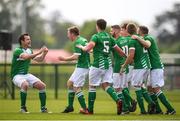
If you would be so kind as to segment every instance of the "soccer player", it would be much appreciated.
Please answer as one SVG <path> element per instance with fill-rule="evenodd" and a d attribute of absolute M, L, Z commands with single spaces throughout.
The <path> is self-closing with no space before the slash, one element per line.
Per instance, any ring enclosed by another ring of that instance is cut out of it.
<path fill-rule="evenodd" d="M 157 100 L 158 97 L 159 99 L 162 103 L 167 109 L 166 115 L 167 114 L 168 114 L 172 115 L 176 113 L 175 109 L 172 107 L 167 99 L 161 89 L 164 85 L 164 77 L 163 79 L 164 71 L 164 67 L 161 61 L 157 44 L 155 38 L 150 35 L 149 34 L 149 29 L 145 26 L 139 26 L 138 33 L 144 38 L 137 37 L 139 36 L 133 35 L 132 37 L 141 43 L 144 47 L 148 49 L 149 56 L 151 65 L 150 78 L 150 82 L 148 84 L 148 88 L 151 93 L 151 96 L 153 100 L 156 104 L 156 113 L 161 115 L 162 111 Z"/>
<path fill-rule="evenodd" d="M 125 99 L 125 101 L 128 106 L 130 112 L 134 112 L 136 109 L 137 102 L 131 97 L 129 91 L 128 87 L 130 82 L 131 82 L 132 78 L 132 73 L 133 75 L 132 71 L 134 67 L 132 62 L 131 64 L 129 64 L 126 70 L 126 79 L 124 85 L 124 87 L 122 91 Z M 121 25 L 121 29 L 120 34 L 123 38 L 123 39 L 128 40 L 128 44 L 131 39 L 131 37 L 127 31 L 126 28 L 128 24 L 129 23 L 124 23 Z M 127 44 L 125 48 L 124 46 L 124 51 L 126 51 L 126 53 L 129 53 L 128 49 L 128 45 Z"/>
<path fill-rule="evenodd" d="M 68 105 L 64 111 L 63 112 L 63 113 L 67 113 L 72 112 L 74 111 L 73 104 L 74 99 L 74 95 L 76 95 L 80 104 L 82 109 L 81 108 L 80 113 L 87 114 L 88 114 L 88 110 L 86 106 L 85 99 L 81 88 L 82 88 L 85 82 L 87 75 L 88 77 L 90 62 L 89 53 L 83 51 L 77 47 L 75 46 L 79 45 L 84 46 L 87 44 L 87 40 L 84 38 L 80 36 L 80 34 L 79 29 L 75 26 L 68 28 L 67 35 L 69 39 L 73 42 L 74 42 L 74 53 L 73 55 L 68 57 L 60 56 L 59 55 L 59 60 L 62 61 L 68 61 L 77 60 L 76 68 L 75 69 L 73 73 L 67 83 L 68 88 Z"/>
<path fill-rule="evenodd" d="M 77 46 L 80 48 L 84 51 L 91 51 L 89 50 L 93 49 L 93 54 L 94 60 L 89 72 L 89 86 L 88 105 L 88 109 L 90 114 L 93 114 L 94 112 L 94 104 L 96 97 L 96 87 L 100 85 L 101 83 L 102 88 L 106 91 L 117 104 L 117 113 L 118 115 L 121 114 L 122 110 L 122 102 L 118 97 L 113 87 L 109 86 L 112 82 L 112 63 L 111 59 L 110 54 L 113 48 L 117 50 L 122 56 L 125 56 L 124 52 L 116 45 L 114 40 L 109 34 L 105 32 L 107 22 L 103 19 L 98 19 L 96 22 L 96 27 L 97 33 L 93 35 L 90 42 L 85 47 L 81 46 Z"/>
<path fill-rule="evenodd" d="M 113 73 L 113 86 L 119 98 L 122 100 L 123 104 L 122 110 L 122 114 L 128 114 L 129 112 L 128 105 L 127 105 L 123 95 L 122 91 L 124 87 L 126 79 L 126 72 L 122 73 L 121 75 L 119 74 L 121 66 L 124 62 L 125 61 L 125 57 L 120 56 L 119 53 L 114 50 L 112 51 L 113 53 L 114 62 Z M 125 50 L 128 50 L 128 43 L 129 41 L 120 35 L 121 29 L 119 25 L 113 25 L 112 27 L 111 25 L 110 33 L 114 38 L 117 41 L 115 41 L 118 46 L 123 50 L 126 55 L 128 55 L 128 52 Z"/>
<path fill-rule="evenodd" d="M 44 113 L 48 113 L 48 111 L 46 107 L 46 94 L 45 90 L 46 86 L 40 79 L 29 73 L 28 73 L 30 62 L 31 58 L 32 59 L 35 61 L 39 62 L 43 61 L 48 51 L 47 47 L 43 47 L 35 53 L 34 54 L 31 48 L 31 40 L 30 35 L 26 33 L 27 34 L 23 34 L 19 37 L 18 41 L 20 45 L 20 47 L 16 48 L 13 54 L 11 69 L 11 75 L 13 83 L 20 88 L 20 92 L 21 106 L 20 112 L 25 113 L 29 113 L 26 107 L 26 103 L 27 91 L 30 86 L 39 90 L 39 95 L 41 106 L 41 112 Z"/>
<path fill-rule="evenodd" d="M 143 94 L 141 89 L 144 80 L 147 80 L 149 73 L 150 66 L 150 62 L 148 56 L 147 50 L 145 50 L 141 44 L 137 41 L 133 39 L 132 38 L 129 42 L 129 53 L 128 58 L 127 56 L 125 63 L 122 65 L 121 70 L 121 74 L 123 71 L 125 67 L 126 69 L 126 66 L 134 61 L 134 66 L 133 75 L 132 84 L 135 88 L 136 95 L 138 104 L 140 108 L 141 114 L 147 114 L 147 113 L 144 107 L 143 96 Z M 127 31 L 132 37 L 132 35 L 136 35 L 137 28 L 135 24 L 130 23 L 130 24 L 127 25 Z M 150 95 L 147 95 L 148 99 L 148 103 L 150 106 L 151 107 L 149 111 L 147 112 L 152 112 L 152 110 L 155 105 L 149 96 Z"/>

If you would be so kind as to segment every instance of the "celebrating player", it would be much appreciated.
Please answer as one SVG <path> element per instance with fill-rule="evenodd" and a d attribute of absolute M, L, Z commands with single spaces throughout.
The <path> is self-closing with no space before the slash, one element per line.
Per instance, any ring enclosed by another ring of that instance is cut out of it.
<path fill-rule="evenodd" d="M 113 48 L 117 50 L 122 56 L 125 56 L 124 52 L 116 45 L 114 40 L 109 34 L 105 32 L 106 26 L 106 21 L 103 19 L 98 19 L 96 23 L 96 29 L 98 33 L 93 35 L 90 42 L 85 47 L 81 46 L 77 46 L 80 48 L 84 51 L 89 51 L 92 49 L 93 49 L 93 53 L 94 61 L 91 67 L 90 66 L 89 79 L 89 88 L 88 107 L 89 113 L 94 113 L 94 104 L 96 97 L 96 87 L 100 85 L 101 84 L 103 89 L 108 93 L 117 104 L 117 114 L 121 114 L 122 110 L 122 102 L 118 97 L 113 87 L 109 86 L 112 82 L 112 62 L 110 56 L 110 54 Z"/>
<path fill-rule="evenodd" d="M 86 106 L 85 99 L 83 93 L 81 89 L 83 86 L 85 82 L 87 75 L 88 77 L 90 62 L 89 53 L 83 51 L 77 47 L 75 46 L 79 45 L 84 46 L 87 44 L 87 40 L 84 38 L 80 36 L 79 30 L 77 27 L 73 26 L 73 27 L 68 28 L 68 32 L 67 33 L 68 37 L 71 41 L 75 42 L 74 45 L 74 53 L 73 55 L 68 57 L 60 56 L 59 55 L 59 60 L 62 61 L 68 61 L 77 60 L 77 64 L 75 69 L 73 73 L 67 83 L 68 89 L 68 105 L 64 111 L 63 112 L 63 113 L 67 113 L 75 111 L 74 110 L 73 105 L 74 98 L 75 92 L 82 109 L 81 108 L 80 113 L 87 114 L 88 114 L 88 110 Z"/>
<path fill-rule="evenodd" d="M 29 73 L 28 73 L 30 62 L 31 58 L 32 59 L 35 61 L 39 62 L 43 61 L 48 51 L 47 47 L 43 47 L 35 53 L 34 54 L 31 48 L 31 39 L 29 35 L 27 34 L 22 34 L 19 38 L 18 42 L 19 40 L 20 47 L 16 48 L 14 52 L 13 51 L 13 56 L 11 70 L 11 76 L 14 84 L 20 88 L 20 92 L 21 106 L 20 112 L 25 113 L 29 113 L 26 107 L 26 102 L 27 90 L 29 86 L 30 86 L 39 90 L 39 96 L 41 104 L 41 112 L 44 113 L 48 113 L 48 111 L 46 107 L 46 94 L 45 90 L 46 86 L 42 81 L 33 75 Z"/>
<path fill-rule="evenodd" d="M 124 98 L 124 96 L 122 92 L 122 91 L 125 87 L 127 80 L 128 67 L 127 66 L 126 71 L 124 71 L 121 75 L 119 74 L 121 66 L 124 62 L 126 58 L 121 56 L 114 50 L 113 51 L 112 50 L 114 59 L 113 76 L 113 86 L 115 89 L 119 97 L 123 102 L 122 114 L 128 114 L 130 110 L 134 112 L 136 108 L 136 104 L 137 104 L 135 100 L 132 100 L 133 104 L 132 102 L 132 108 L 129 104 L 128 106 Z M 113 37 L 114 37 L 116 41 L 115 41 L 118 46 L 123 50 L 126 55 L 128 55 L 128 45 L 130 38 L 124 37 L 121 35 L 121 27 L 118 25 L 113 25 L 112 27 L 111 25 L 111 30 L 110 32 Z"/>
<path fill-rule="evenodd" d="M 138 104 L 140 108 L 141 114 L 147 114 L 147 113 L 144 107 L 143 97 L 143 93 L 141 89 L 141 88 L 145 79 L 146 81 L 148 78 L 150 66 L 150 63 L 148 55 L 147 50 L 143 48 L 139 42 L 133 39 L 132 38 L 129 42 L 129 54 L 125 62 L 122 66 L 121 70 L 121 74 L 123 71 L 125 67 L 126 69 L 126 66 L 134 61 L 134 68 L 133 72 L 132 85 L 135 87 L 136 91 L 135 90 Z M 137 28 L 135 24 L 131 24 L 131 23 L 127 25 L 127 31 L 132 37 L 132 35 L 136 35 Z M 155 105 L 149 96 L 150 95 L 146 95 L 150 109 L 148 112 L 153 112 L 154 107 Z"/>
<path fill-rule="evenodd" d="M 156 45 L 156 40 L 150 35 L 149 34 L 149 29 L 145 26 L 139 26 L 138 33 L 144 38 L 137 37 L 139 36 L 134 35 L 131 37 L 137 40 L 146 48 L 148 48 L 148 52 L 150 60 L 151 65 L 150 78 L 150 82 L 148 84 L 149 91 L 151 92 L 151 96 L 153 100 L 156 104 L 156 114 L 161 114 L 162 112 L 162 111 L 157 100 L 157 96 L 162 103 L 167 109 L 166 115 L 167 114 L 168 114 L 172 115 L 176 113 L 176 112 L 172 106 L 171 106 L 169 102 L 166 98 L 164 94 L 161 89 L 164 85 L 164 81 L 163 77 L 164 73 L 164 67 L 161 61 L 159 53 L 157 43 Z"/>

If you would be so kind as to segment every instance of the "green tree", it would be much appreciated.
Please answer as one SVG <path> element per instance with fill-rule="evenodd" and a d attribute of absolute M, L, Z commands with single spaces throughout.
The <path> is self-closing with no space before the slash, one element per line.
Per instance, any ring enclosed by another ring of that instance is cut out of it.
<path fill-rule="evenodd" d="M 53 47 L 56 48 L 64 48 L 65 44 L 66 44 L 68 39 L 67 36 L 67 28 L 73 25 L 72 23 L 64 20 L 63 19 L 60 12 L 58 11 L 53 11 L 51 15 L 53 16 L 49 17 L 52 19 L 48 20 L 48 23 L 50 27 L 50 31 L 51 35 L 55 38 L 55 42 Z"/>
<path fill-rule="evenodd" d="M 80 29 L 80 34 L 87 39 L 90 40 L 92 35 L 96 33 L 96 26 L 95 28 L 96 24 L 96 20 L 92 20 L 90 21 L 85 21 L 81 28 Z"/>
<path fill-rule="evenodd" d="M 18 0 L 0 0 L 0 30 L 7 30 L 12 31 L 15 27 L 16 26 L 12 24 L 16 22 L 13 21 L 17 19 L 17 13 L 15 11 L 16 7 L 13 6 L 16 6 L 18 4 Z"/>
<path fill-rule="evenodd" d="M 175 5 L 174 3 L 173 9 L 169 11 L 166 11 L 160 15 L 159 14 L 156 18 L 155 24 L 154 22 L 154 27 L 157 32 L 157 36 L 161 44 L 167 44 L 171 43 L 178 42 L 179 39 L 180 41 L 180 33 L 179 35 L 180 31 L 180 3 L 176 3 Z"/>
<path fill-rule="evenodd" d="M 38 48 L 44 44 L 46 43 L 45 40 L 45 36 L 46 34 L 44 26 L 45 22 L 45 20 L 40 17 L 40 10 L 43 9 L 43 5 L 41 4 L 41 0 L 26 0 L 27 5 L 26 8 L 27 29 L 27 31 L 31 36 L 32 42 L 33 40 L 32 44 L 34 48 Z M 13 42 L 17 42 L 17 39 L 18 37 L 21 33 L 21 14 L 22 8 L 21 10 L 22 0 L 0 0 L 0 29 L 5 29 L 11 31 L 13 34 Z"/>

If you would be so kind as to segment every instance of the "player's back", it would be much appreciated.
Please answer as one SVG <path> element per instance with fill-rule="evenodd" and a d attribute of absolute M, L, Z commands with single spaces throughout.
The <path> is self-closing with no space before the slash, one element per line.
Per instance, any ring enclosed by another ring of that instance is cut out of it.
<path fill-rule="evenodd" d="M 164 68 L 164 67 L 161 61 L 160 57 L 159 52 L 156 41 L 153 37 L 149 35 L 145 35 L 144 38 L 145 40 L 149 40 L 151 43 L 151 45 L 148 49 L 149 56 L 152 69 L 163 68 Z"/>
<path fill-rule="evenodd" d="M 129 48 L 135 48 L 134 63 L 134 69 L 149 69 L 151 67 L 148 53 L 147 49 L 144 48 L 141 43 L 136 40 L 132 39 L 129 41 Z"/>
<path fill-rule="evenodd" d="M 103 31 L 104 32 L 100 32 L 92 36 L 91 41 L 92 41 L 96 43 L 94 48 L 93 49 L 93 55 L 94 59 L 93 66 L 99 68 L 104 69 L 108 69 L 111 65 L 112 67 L 112 63 L 110 55 L 112 50 L 112 48 L 115 44 L 114 39 L 107 33 Z"/>

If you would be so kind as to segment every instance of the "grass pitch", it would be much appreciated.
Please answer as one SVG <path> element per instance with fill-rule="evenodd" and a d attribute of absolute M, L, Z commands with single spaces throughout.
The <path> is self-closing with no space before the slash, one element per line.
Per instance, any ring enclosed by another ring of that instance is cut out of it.
<path fill-rule="evenodd" d="M 139 115 L 139 108 L 137 108 L 136 112 L 132 113 L 128 115 L 116 115 L 116 105 L 107 94 L 103 91 L 101 89 L 97 91 L 97 98 L 95 104 L 95 110 L 94 108 L 95 114 L 93 115 L 85 115 L 79 114 L 79 109 L 80 107 L 76 98 L 75 97 L 74 105 L 75 111 L 72 113 L 67 114 L 61 113 L 64 109 L 67 104 L 67 91 L 63 90 L 59 90 L 59 96 L 58 94 L 59 99 L 56 100 L 52 98 L 53 92 L 52 90 L 47 90 L 47 106 L 49 110 L 53 112 L 52 114 L 44 114 L 40 113 L 40 102 L 38 98 L 38 91 L 37 91 L 30 89 L 28 92 L 27 106 L 28 110 L 31 113 L 27 114 L 22 114 L 17 111 L 19 111 L 20 103 L 18 91 L 16 91 L 16 98 L 15 100 L 5 99 L 0 99 L 0 120 L 47 120 L 45 121 L 52 120 L 83 120 L 135 120 L 180 120 L 180 90 L 171 91 L 165 92 L 165 93 L 167 97 L 170 101 L 173 106 L 176 110 L 176 115 Z M 86 103 L 87 101 L 87 91 L 84 92 L 86 99 Z M 131 90 L 133 99 L 135 96 L 133 92 Z M 162 108 L 165 113 L 166 109 L 161 105 Z M 145 103 L 145 104 L 147 108 L 147 104 Z"/>

